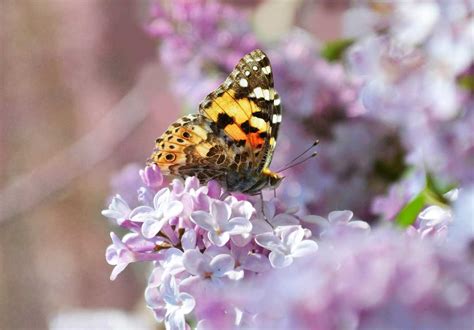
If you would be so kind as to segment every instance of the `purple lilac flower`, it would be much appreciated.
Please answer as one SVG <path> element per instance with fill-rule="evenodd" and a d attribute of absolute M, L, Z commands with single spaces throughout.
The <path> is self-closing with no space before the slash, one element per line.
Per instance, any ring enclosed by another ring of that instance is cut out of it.
<path fill-rule="evenodd" d="M 448 228 L 448 240 L 462 249 L 466 250 L 471 249 L 470 253 L 473 253 L 472 249 L 474 246 L 474 184 L 461 189 L 458 197 L 453 204 L 453 211 L 455 219 Z"/>
<path fill-rule="evenodd" d="M 156 1 L 152 7 L 152 17 L 147 27 L 148 32 L 160 41 L 160 57 L 162 62 L 168 69 L 173 79 L 175 92 L 186 100 L 195 109 L 205 96 L 218 86 L 225 78 L 224 74 L 230 72 L 241 57 L 257 47 L 256 39 L 250 30 L 250 25 L 242 14 L 230 6 L 218 2 L 202 0 L 193 1 L 181 0 L 176 0 L 163 5 Z"/>
<path fill-rule="evenodd" d="M 204 318 L 200 303 L 206 292 L 261 274 L 269 272 L 274 268 L 288 267 L 297 258 L 312 254 L 317 251 L 317 243 L 311 239 L 311 231 L 300 226 L 294 210 L 288 209 L 276 199 L 263 203 L 264 214 L 261 210 L 262 206 L 250 200 L 243 200 L 242 196 L 224 195 L 222 189 L 214 181 L 202 186 L 195 177 L 189 177 L 183 182 L 176 179 L 165 185 L 158 167 L 152 166 L 140 171 L 144 185 L 138 192 L 146 190 L 153 195 L 152 201 L 131 209 L 123 198 L 115 196 L 107 209 L 102 214 L 129 231 L 121 240 L 115 233 L 111 233 L 113 244 L 107 248 L 106 259 L 114 268 L 110 279 L 115 279 L 130 263 L 144 261 L 154 262 L 154 268 L 145 295 L 148 306 L 152 309 L 157 320 L 164 321 L 168 329 L 180 329 L 184 327 L 184 315 L 191 313 L 196 305 L 195 317 L 199 320 Z"/>
<path fill-rule="evenodd" d="M 285 329 L 294 328 L 329 329 L 359 329 L 392 328 L 443 329 L 449 328 L 468 329 L 471 325 L 474 308 L 474 281 L 472 277 L 472 263 L 466 263 L 465 254 L 454 253 L 450 245 L 441 246 L 432 240 L 406 236 L 392 229 L 377 229 L 369 235 L 357 232 L 341 237 L 334 237 L 321 243 L 317 256 L 300 259 L 284 270 L 271 272 L 268 276 L 254 278 L 221 295 L 208 296 L 204 304 L 211 306 L 235 304 L 246 314 L 253 328 L 268 328 Z M 207 326 L 213 330 L 213 319 L 207 319 Z M 221 323 L 223 318 L 215 317 Z M 231 317 L 229 322 L 236 322 Z M 227 323 L 228 328 L 233 323 Z"/>
<path fill-rule="evenodd" d="M 458 77 L 469 69 L 474 59 L 472 52 L 472 7 L 465 2 L 431 1 L 422 2 L 410 1 L 390 4 L 382 11 L 376 6 L 365 5 L 365 11 L 372 11 L 377 18 L 370 23 L 373 27 L 372 32 L 358 38 L 347 54 L 347 60 L 351 73 L 364 81 L 360 95 L 369 115 L 394 127 L 401 133 L 403 145 L 407 151 L 406 162 L 420 169 L 425 169 L 440 177 L 455 183 L 472 183 L 473 141 L 470 135 L 472 130 L 468 128 L 472 125 L 472 95 L 459 84 Z"/>
<path fill-rule="evenodd" d="M 340 211 L 333 211 L 329 213 L 327 219 L 316 215 L 307 215 L 302 217 L 301 220 L 307 227 L 311 228 L 312 234 L 318 235 L 322 238 L 335 237 L 341 236 L 354 231 L 368 232 L 370 230 L 370 226 L 367 222 L 353 219 L 353 212 L 348 210 L 342 210 Z"/>

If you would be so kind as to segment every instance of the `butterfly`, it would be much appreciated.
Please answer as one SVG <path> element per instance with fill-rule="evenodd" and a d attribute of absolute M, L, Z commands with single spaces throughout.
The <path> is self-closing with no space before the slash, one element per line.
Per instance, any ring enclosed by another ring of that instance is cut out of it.
<path fill-rule="evenodd" d="M 268 58 L 262 50 L 256 49 L 243 57 L 223 83 L 200 103 L 198 113 L 184 116 L 172 124 L 155 142 L 155 149 L 146 164 L 157 164 L 164 175 L 183 177 L 196 176 L 202 184 L 215 179 L 229 192 L 240 192 L 254 195 L 266 188 L 277 188 L 283 177 L 269 169 L 275 147 L 282 116 L 280 98 L 274 87 L 272 68 Z"/>

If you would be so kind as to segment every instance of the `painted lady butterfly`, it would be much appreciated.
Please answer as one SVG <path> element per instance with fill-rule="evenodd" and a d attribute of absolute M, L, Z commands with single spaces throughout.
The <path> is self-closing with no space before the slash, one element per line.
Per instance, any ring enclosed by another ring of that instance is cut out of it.
<path fill-rule="evenodd" d="M 199 113 L 184 116 L 170 126 L 162 136 L 157 139 L 154 151 L 147 164 L 157 164 L 164 174 L 182 177 L 196 176 L 203 184 L 214 178 L 230 192 L 241 192 L 251 194 L 259 194 L 262 189 L 276 187 L 284 178 L 269 169 L 277 139 L 278 131 L 282 116 L 279 96 L 274 87 L 271 65 L 269 59 L 262 51 L 257 49 L 244 56 L 226 80 L 214 91 L 206 97 L 199 107 Z"/>

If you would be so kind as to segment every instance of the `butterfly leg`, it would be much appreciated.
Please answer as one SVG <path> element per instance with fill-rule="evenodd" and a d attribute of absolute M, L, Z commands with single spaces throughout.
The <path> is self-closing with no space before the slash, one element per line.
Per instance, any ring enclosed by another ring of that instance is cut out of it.
<path fill-rule="evenodd" d="M 231 193 L 227 191 L 223 191 L 225 192 L 220 196 L 220 200 L 224 200 L 229 196 L 231 196 Z"/>
<path fill-rule="evenodd" d="M 261 210 L 264 220 L 272 227 L 273 227 L 266 216 L 264 209 L 264 202 L 263 195 L 262 191 L 260 191 L 259 196 L 260 196 L 261 206 Z"/>

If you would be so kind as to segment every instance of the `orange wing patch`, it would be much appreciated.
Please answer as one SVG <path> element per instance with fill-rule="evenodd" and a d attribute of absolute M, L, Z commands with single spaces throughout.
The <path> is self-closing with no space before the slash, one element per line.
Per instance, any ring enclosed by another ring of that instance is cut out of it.
<path fill-rule="evenodd" d="M 261 111 L 255 102 L 248 98 L 244 98 L 236 99 L 234 90 L 228 90 L 218 95 L 220 96 L 215 95 L 207 105 L 202 107 L 204 114 L 216 124 L 218 128 L 224 130 L 224 132 L 236 142 L 245 141 L 252 149 L 259 148 L 263 145 L 267 130 L 269 125 L 264 119 L 253 116 L 257 112 Z"/>

